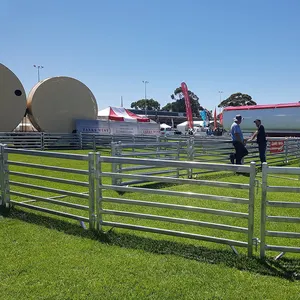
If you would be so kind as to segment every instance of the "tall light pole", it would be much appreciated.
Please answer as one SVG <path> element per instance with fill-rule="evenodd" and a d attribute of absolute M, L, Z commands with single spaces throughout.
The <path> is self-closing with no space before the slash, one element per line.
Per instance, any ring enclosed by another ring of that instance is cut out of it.
<path fill-rule="evenodd" d="M 220 102 L 221 104 L 221 99 L 222 95 L 220 95 L 224 92 L 222 91 L 218 91 L 218 92 L 220 96 Z"/>
<path fill-rule="evenodd" d="M 218 92 L 220 96 L 220 103 L 218 104 L 220 104 L 222 100 L 221 101 L 223 91 L 218 91 Z"/>
<path fill-rule="evenodd" d="M 147 88 L 146 87 L 149 82 L 147 81 L 143 81 L 145 80 L 141 81 L 144 83 L 145 99 L 145 116 L 147 116 Z"/>
<path fill-rule="evenodd" d="M 40 82 L 40 69 L 45 68 L 43 66 L 37 65 L 33 65 L 36 69 L 37 67 L 38 78 L 38 82 Z"/>

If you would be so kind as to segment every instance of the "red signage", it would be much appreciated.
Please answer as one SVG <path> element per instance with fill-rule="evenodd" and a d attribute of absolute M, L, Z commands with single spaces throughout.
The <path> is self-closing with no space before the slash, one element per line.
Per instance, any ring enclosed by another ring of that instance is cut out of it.
<path fill-rule="evenodd" d="M 182 82 L 181 85 L 182 92 L 184 96 L 185 100 L 186 111 L 188 123 L 188 127 L 191 129 L 193 129 L 193 122 L 192 111 L 190 101 L 188 90 L 187 86 L 185 82 Z"/>
<path fill-rule="evenodd" d="M 284 141 L 270 141 L 270 153 L 279 153 L 284 151 Z"/>

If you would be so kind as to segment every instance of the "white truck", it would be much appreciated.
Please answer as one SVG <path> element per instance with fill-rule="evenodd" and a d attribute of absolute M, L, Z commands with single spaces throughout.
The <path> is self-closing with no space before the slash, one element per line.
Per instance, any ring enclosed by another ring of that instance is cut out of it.
<path fill-rule="evenodd" d="M 243 106 L 235 107 L 227 107 L 223 109 L 222 116 L 222 120 L 223 126 L 226 131 L 229 131 L 230 127 L 233 122 L 234 117 L 238 114 L 242 116 L 243 120 L 241 124 L 241 128 L 245 133 L 249 132 L 253 132 L 257 129 L 254 123 L 253 123 L 255 119 L 260 119 L 265 128 L 266 134 L 269 136 L 300 136 L 300 101 L 295 103 L 270 104 L 266 105 Z"/>

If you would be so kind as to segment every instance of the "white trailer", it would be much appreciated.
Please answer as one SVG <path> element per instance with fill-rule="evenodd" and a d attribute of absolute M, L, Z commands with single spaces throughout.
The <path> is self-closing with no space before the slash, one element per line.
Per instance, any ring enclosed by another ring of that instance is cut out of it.
<path fill-rule="evenodd" d="M 265 128 L 266 132 L 269 136 L 300 136 L 300 101 L 295 103 L 291 103 L 263 105 L 246 106 L 234 107 L 228 107 L 224 108 L 223 113 L 223 126 L 225 130 L 229 130 L 235 116 L 239 114 L 244 118 L 241 124 L 241 127 L 244 132 L 253 132 L 257 129 L 254 123 L 253 123 L 255 119 L 260 119 Z"/>

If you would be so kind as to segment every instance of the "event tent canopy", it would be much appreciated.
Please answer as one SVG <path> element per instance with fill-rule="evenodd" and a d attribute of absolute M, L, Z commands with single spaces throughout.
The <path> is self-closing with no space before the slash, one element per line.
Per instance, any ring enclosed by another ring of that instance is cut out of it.
<path fill-rule="evenodd" d="M 98 111 L 98 119 L 103 120 L 121 121 L 130 122 L 150 122 L 150 118 L 141 117 L 137 115 L 122 107 L 116 108 L 118 107 L 108 107 L 100 111 Z"/>
<path fill-rule="evenodd" d="M 162 123 L 161 125 L 160 123 L 160 128 L 173 128 L 165 123 Z"/>
<path fill-rule="evenodd" d="M 181 133 L 185 133 L 187 130 L 188 126 L 188 122 L 186 121 L 177 125 L 177 130 L 183 132 Z M 204 121 L 193 121 L 193 126 L 195 127 L 199 127 L 197 126 L 203 127 L 204 123 Z M 205 122 L 206 124 L 204 125 L 208 126 L 208 124 L 214 124 L 214 122 L 212 119 L 211 121 L 207 121 Z M 217 124 L 220 125 L 219 121 L 217 121 Z"/>

